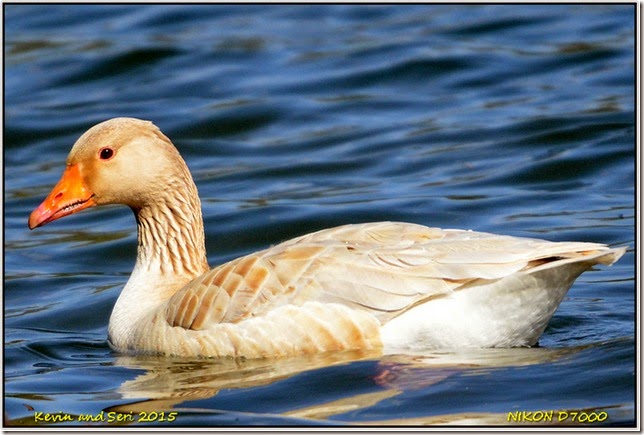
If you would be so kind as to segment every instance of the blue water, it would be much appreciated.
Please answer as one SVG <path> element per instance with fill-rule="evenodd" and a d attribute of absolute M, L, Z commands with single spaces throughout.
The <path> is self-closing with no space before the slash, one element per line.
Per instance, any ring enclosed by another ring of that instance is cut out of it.
<path fill-rule="evenodd" d="M 506 425 L 510 416 L 525 411 L 554 411 L 554 421 L 509 421 L 520 428 L 562 422 L 556 416 L 579 411 L 603 420 L 588 425 L 633 425 L 638 418 L 635 391 L 635 172 L 634 5 L 417 5 L 411 6 L 47 5 L 4 5 L 5 44 L 4 119 L 4 425 L 77 425 L 80 414 L 95 418 L 94 426 L 115 425 L 108 418 L 132 416 L 129 426 L 296 425 Z M 214 265 L 310 231 L 341 224 L 389 219 L 547 239 L 591 241 L 631 247 L 623 258 L 610 268 L 599 267 L 581 276 L 557 311 L 537 348 L 385 356 L 354 352 L 271 361 L 198 361 L 117 355 L 105 343 L 110 311 L 133 266 L 136 252 L 136 228 L 130 211 L 123 206 L 87 210 L 30 232 L 26 219 L 59 179 L 70 146 L 91 125 L 116 115 L 151 119 L 173 140 L 191 168 L 202 199 L 210 264 Z M 51 413 L 73 421 L 50 423 L 39 413 Z"/>

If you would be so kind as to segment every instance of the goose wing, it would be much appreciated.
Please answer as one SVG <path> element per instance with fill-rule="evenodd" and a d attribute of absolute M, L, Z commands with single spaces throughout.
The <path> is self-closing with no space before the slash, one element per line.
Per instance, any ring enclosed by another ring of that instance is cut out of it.
<path fill-rule="evenodd" d="M 336 303 L 367 311 L 383 323 L 418 303 L 456 290 L 471 281 L 479 279 L 492 280 L 549 263 L 555 260 L 583 257 L 608 249 L 604 245 L 579 242 L 554 242 L 460 230 L 446 230 L 405 223 L 382 222 L 369 224 L 347 225 L 309 234 L 217 267 L 197 278 L 175 294 L 165 306 L 166 319 L 170 325 L 199 330 L 218 323 L 234 323 L 288 305 L 301 306 L 307 302 Z M 602 262 L 613 263 L 608 258 Z"/>

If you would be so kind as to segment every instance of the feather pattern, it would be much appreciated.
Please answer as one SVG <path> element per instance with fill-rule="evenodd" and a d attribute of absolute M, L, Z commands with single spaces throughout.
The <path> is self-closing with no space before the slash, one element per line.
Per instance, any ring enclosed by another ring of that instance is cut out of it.
<path fill-rule="evenodd" d="M 314 233 L 239 259 L 211 270 L 177 292 L 167 303 L 166 318 L 170 325 L 199 330 L 218 323 L 237 323 L 246 318 L 264 315 L 280 306 L 289 305 L 298 306 L 311 301 L 340 304 L 365 311 L 383 323 L 421 302 L 445 295 L 463 288 L 474 281 L 499 279 L 530 268 L 541 261 L 550 262 L 562 258 L 582 258 L 589 253 L 603 252 L 603 245 L 588 243 L 556 243 L 466 231 L 437 229 L 407 223 L 382 222 L 344 226 Z"/>

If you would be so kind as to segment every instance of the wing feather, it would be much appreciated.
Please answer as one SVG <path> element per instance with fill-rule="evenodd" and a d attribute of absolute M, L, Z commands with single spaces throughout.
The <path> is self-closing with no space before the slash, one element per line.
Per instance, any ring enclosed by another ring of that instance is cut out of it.
<path fill-rule="evenodd" d="M 493 280 L 558 259 L 589 255 L 608 248 L 603 245 L 590 243 L 566 242 L 555 243 L 536 239 L 520 238 L 460 230 L 445 230 L 404 223 L 382 222 L 370 224 L 350 225 L 315 232 L 286 242 L 215 268 L 190 283 L 170 298 L 164 311 L 169 325 L 198 330 L 220 323 L 233 323 L 269 312 L 273 309 L 289 304 L 301 306 L 308 302 L 332 302 L 362 308 L 383 321 L 422 301 L 454 291 L 468 282 L 480 279 Z"/>

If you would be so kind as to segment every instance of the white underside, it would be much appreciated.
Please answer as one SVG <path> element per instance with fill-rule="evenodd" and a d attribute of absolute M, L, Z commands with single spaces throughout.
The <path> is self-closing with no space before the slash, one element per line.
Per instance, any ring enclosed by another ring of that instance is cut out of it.
<path fill-rule="evenodd" d="M 386 323 L 381 329 L 381 336 L 386 354 L 402 349 L 422 350 L 434 349 L 531 346 L 535 344 L 572 283 L 567 273 L 553 279 L 543 279 L 548 274 L 529 274 L 519 273 L 500 280 L 476 286 L 471 286 L 417 306 Z"/>

